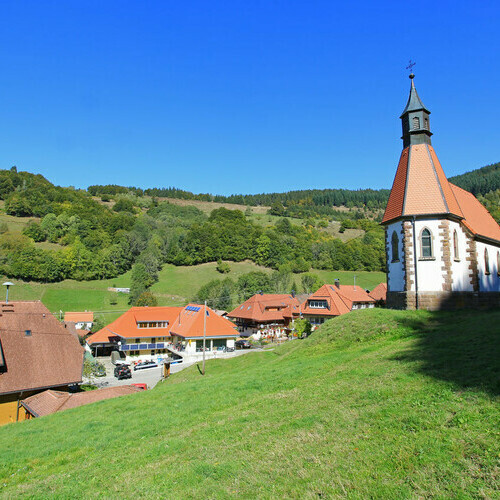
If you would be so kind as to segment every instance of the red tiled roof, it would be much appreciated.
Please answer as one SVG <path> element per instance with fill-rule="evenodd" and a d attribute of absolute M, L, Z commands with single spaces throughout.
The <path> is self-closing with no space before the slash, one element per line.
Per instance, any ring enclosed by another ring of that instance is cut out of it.
<path fill-rule="evenodd" d="M 256 294 L 243 303 L 238 306 L 227 315 L 232 318 L 243 319 L 253 321 L 257 323 L 283 322 L 285 317 L 291 317 L 290 307 L 293 307 L 293 314 L 299 314 L 299 302 L 297 298 L 287 294 Z"/>
<path fill-rule="evenodd" d="M 374 300 L 379 301 L 386 301 L 387 289 L 387 284 L 384 282 L 382 282 L 373 289 L 369 294 Z"/>
<path fill-rule="evenodd" d="M 495 240 L 500 242 L 500 226 L 486 209 L 474 195 L 464 190 L 457 186 L 450 183 L 451 188 L 461 208 L 465 218 L 462 222 L 472 233 L 478 235 Z"/>
<path fill-rule="evenodd" d="M 326 284 L 308 298 L 301 306 L 302 314 L 318 316 L 338 316 L 350 312 L 354 303 L 373 303 L 376 301 L 368 295 L 365 290 L 358 286 L 340 285 L 340 287 L 333 285 Z M 326 300 L 327 304 L 327 309 L 309 307 L 310 300 Z"/>
<path fill-rule="evenodd" d="M 404 216 L 440 214 L 451 214 L 462 218 L 463 214 L 435 153 L 431 145 L 424 144 L 410 146 L 403 150 L 382 222 L 386 223 L 394 219 Z"/>
<path fill-rule="evenodd" d="M 500 241 L 500 227 L 489 213 L 477 199 L 470 193 L 452 184 L 448 181 L 432 146 L 424 144 L 410 146 L 403 150 L 397 170 L 382 223 L 386 223 L 403 216 L 442 214 L 447 214 L 459 217 L 461 221 L 473 234 Z"/>
<path fill-rule="evenodd" d="M 180 336 L 186 339 L 193 338 L 203 337 L 204 331 L 204 306 L 195 304 L 188 304 L 180 313 L 170 329 L 170 334 Z M 218 315 L 211 309 L 207 307 L 206 323 L 205 324 L 206 337 L 236 337 L 239 335 L 234 324 L 225 318 Z"/>
<path fill-rule="evenodd" d="M 64 321 L 69 322 L 79 323 L 80 322 L 93 322 L 94 318 L 93 312 L 66 312 L 65 314 Z"/>
<path fill-rule="evenodd" d="M 59 391 L 49 390 L 36 394 L 21 401 L 22 405 L 33 415 L 37 417 L 48 415 L 60 411 L 81 406 L 103 400 L 143 391 L 144 390 L 132 385 L 119 386 L 88 391 L 77 393 L 70 393 Z"/>
<path fill-rule="evenodd" d="M 132 307 L 118 318 L 114 321 L 91 336 L 86 342 L 90 345 L 96 343 L 109 343 L 111 337 L 135 338 L 148 337 L 157 337 L 170 336 L 170 329 L 183 307 Z M 138 328 L 136 323 L 145 321 L 165 321 L 169 323 L 166 328 Z"/>
<path fill-rule="evenodd" d="M 203 316 L 200 312 L 203 306 L 192 304 L 184 307 L 133 307 L 111 323 L 87 339 L 89 345 L 100 343 L 109 343 L 112 337 L 132 338 L 151 337 L 169 337 L 173 335 L 177 335 L 187 338 L 203 336 Z M 228 320 L 218 315 L 211 309 L 207 307 L 208 314 L 206 325 L 206 336 L 237 336 L 234 325 Z M 137 322 L 148 322 L 165 321 L 169 324 L 164 328 L 137 328 Z M 187 308 L 201 308 L 198 312 Z"/>
<path fill-rule="evenodd" d="M 9 302 L 9 304 L 0 304 L 0 341 L 5 359 L 6 371 L 0 371 L 0 394 L 61 386 L 80 383 L 82 379 L 83 357 L 84 351 L 77 338 L 60 323 L 40 301 L 34 302 Z M 26 330 L 31 333 L 26 336 Z"/>

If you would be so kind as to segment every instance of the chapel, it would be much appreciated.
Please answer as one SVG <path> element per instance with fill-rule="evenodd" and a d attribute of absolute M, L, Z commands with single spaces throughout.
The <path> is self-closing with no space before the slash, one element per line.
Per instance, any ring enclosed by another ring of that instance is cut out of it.
<path fill-rule="evenodd" d="M 483 205 L 470 193 L 448 182 L 431 142 L 430 111 L 424 106 L 416 90 L 412 72 L 409 97 L 405 109 L 401 115 L 403 148 L 382 223 L 385 228 L 387 271 L 387 307 L 399 309 L 455 309 L 465 307 L 500 307 L 500 227 Z"/>

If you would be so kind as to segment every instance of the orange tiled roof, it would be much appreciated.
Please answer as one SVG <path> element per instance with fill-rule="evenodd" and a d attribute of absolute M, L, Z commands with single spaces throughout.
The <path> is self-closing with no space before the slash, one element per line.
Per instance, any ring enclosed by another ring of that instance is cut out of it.
<path fill-rule="evenodd" d="M 333 285 L 326 284 L 308 298 L 301 306 L 302 314 L 320 316 L 329 316 L 329 317 L 341 315 L 350 312 L 354 303 L 373 303 L 376 301 L 368 295 L 365 290 L 360 287 L 356 286 L 340 285 L 340 287 Z M 326 300 L 327 304 L 327 309 L 309 307 L 309 300 Z"/>
<path fill-rule="evenodd" d="M 64 321 L 67 322 L 72 322 L 76 323 L 83 322 L 93 322 L 94 318 L 93 316 L 93 312 L 66 312 L 65 314 Z"/>
<path fill-rule="evenodd" d="M 451 214 L 461 218 L 463 214 L 447 179 L 432 146 L 426 144 L 410 145 L 403 150 L 395 177 L 382 223 L 386 223 L 394 219 L 404 216 L 440 214 Z"/>
<path fill-rule="evenodd" d="M 290 317 L 291 313 L 290 308 L 292 306 L 294 315 L 299 313 L 299 302 L 297 298 L 289 294 L 256 294 L 243 303 L 238 306 L 227 315 L 232 318 L 245 319 L 258 323 L 283 322 L 285 317 Z"/>
<path fill-rule="evenodd" d="M 177 335 L 186 339 L 193 338 L 203 337 L 204 331 L 204 306 L 195 304 L 190 304 L 184 307 L 170 328 L 170 335 Z M 234 324 L 225 318 L 218 315 L 211 309 L 207 306 L 206 310 L 207 312 L 205 325 L 206 337 L 236 337 L 239 335 Z"/>
<path fill-rule="evenodd" d="M 377 301 L 384 301 L 386 300 L 387 290 L 387 284 L 384 282 L 378 285 L 369 293 L 370 297 L 371 297 Z"/>
<path fill-rule="evenodd" d="M 185 307 L 133 307 L 111 323 L 90 337 L 86 342 L 90 345 L 97 343 L 109 343 L 112 337 L 132 338 L 151 337 L 168 337 L 176 335 L 186 338 L 203 337 L 203 306 L 192 304 Z M 235 325 L 225 318 L 218 315 L 211 309 L 207 307 L 206 336 L 211 337 L 239 336 L 235 329 Z M 165 321 L 169 324 L 164 328 L 137 328 L 137 322 Z"/>
<path fill-rule="evenodd" d="M 462 223 L 474 234 L 486 237 L 500 242 L 500 227 L 492 216 L 473 194 L 455 185 L 450 183 L 451 188 L 461 208 L 465 218 Z"/>
<path fill-rule="evenodd" d="M 112 387 L 77 393 L 70 393 L 52 390 L 47 390 L 27 398 L 20 402 L 33 416 L 38 417 L 48 415 L 60 411 L 81 406 L 103 400 L 143 391 L 143 389 L 130 385 Z"/>
<path fill-rule="evenodd" d="M 106 343 L 110 341 L 110 337 L 136 338 L 147 337 L 157 337 L 170 336 L 170 329 L 183 307 L 132 307 L 118 318 L 114 321 L 90 337 L 86 342 L 90 345 L 96 343 Z M 164 328 L 148 328 L 140 329 L 136 326 L 138 321 L 165 321 L 169 324 Z"/>

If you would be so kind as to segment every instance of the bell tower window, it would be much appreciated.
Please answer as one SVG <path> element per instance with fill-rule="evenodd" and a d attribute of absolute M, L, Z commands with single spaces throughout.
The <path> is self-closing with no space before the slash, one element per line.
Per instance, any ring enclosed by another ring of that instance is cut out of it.
<path fill-rule="evenodd" d="M 420 129 L 420 118 L 418 117 L 413 117 L 413 130 L 417 130 Z"/>
<path fill-rule="evenodd" d="M 429 130 L 429 122 L 428 118 L 424 118 L 424 128 L 427 130 Z"/>

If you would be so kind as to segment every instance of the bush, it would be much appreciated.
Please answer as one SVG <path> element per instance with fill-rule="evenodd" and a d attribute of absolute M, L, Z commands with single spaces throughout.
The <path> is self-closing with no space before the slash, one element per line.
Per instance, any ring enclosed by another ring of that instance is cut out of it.
<path fill-rule="evenodd" d="M 34 221 L 30 221 L 27 226 L 23 230 L 23 234 L 31 238 L 36 242 L 41 242 L 45 241 L 47 237 L 46 233 L 38 222 Z"/>
<path fill-rule="evenodd" d="M 217 262 L 217 266 L 216 269 L 219 273 L 224 274 L 229 273 L 231 269 L 230 268 L 229 263 L 221 261 L 220 258 Z"/>
<path fill-rule="evenodd" d="M 155 307 L 158 305 L 156 297 L 150 292 L 148 291 L 144 291 L 138 298 L 135 303 L 135 306 L 142 307 Z"/>
<path fill-rule="evenodd" d="M 135 211 L 133 202 L 127 199 L 122 198 L 117 201 L 113 207 L 114 212 L 127 212 L 134 213 Z"/>

